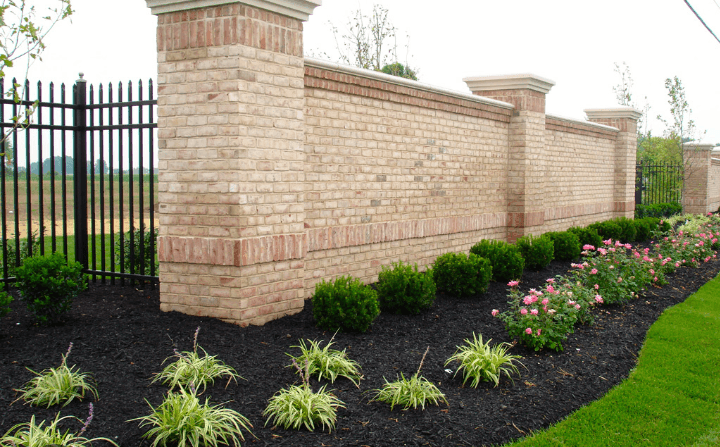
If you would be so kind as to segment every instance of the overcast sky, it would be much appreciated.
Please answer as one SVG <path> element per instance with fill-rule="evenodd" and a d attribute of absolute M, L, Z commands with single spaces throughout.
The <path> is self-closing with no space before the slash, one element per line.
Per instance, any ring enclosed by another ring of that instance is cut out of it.
<path fill-rule="evenodd" d="M 614 71 L 614 63 L 627 62 L 634 79 L 633 94 L 637 104 L 649 103 L 652 129 L 657 135 L 664 129 L 654 118 L 659 114 L 670 118 L 664 80 L 677 75 L 682 80 L 698 129 L 706 131 L 703 142 L 720 144 L 720 44 L 704 27 L 682 0 L 609 0 L 601 1 L 557 0 L 445 0 L 441 2 L 421 0 L 324 0 L 305 25 L 305 52 L 337 54 L 329 22 L 338 27 L 342 34 L 353 10 L 361 9 L 369 15 L 375 2 L 390 10 L 389 19 L 399 31 L 399 47 L 405 46 L 404 35 L 410 35 L 408 63 L 418 69 L 421 82 L 468 93 L 462 78 L 470 76 L 533 73 L 557 82 L 547 99 L 547 113 L 582 119 L 586 108 L 613 107 L 616 103 L 612 87 L 618 83 L 620 77 Z M 70 21 L 58 25 L 49 36 L 43 60 L 31 67 L 29 78 L 35 80 L 73 83 L 81 70 L 91 83 L 154 79 L 156 75 L 155 19 L 143 0 L 72 0 L 76 12 Z M 715 33 L 720 38 L 720 0 L 688 0 Z M 24 77 L 24 72 L 13 71 L 9 74 Z"/>

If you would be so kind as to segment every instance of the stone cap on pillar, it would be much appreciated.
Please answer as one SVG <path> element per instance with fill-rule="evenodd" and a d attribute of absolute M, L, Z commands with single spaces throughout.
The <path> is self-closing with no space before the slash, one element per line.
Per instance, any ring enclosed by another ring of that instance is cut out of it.
<path fill-rule="evenodd" d="M 472 92 L 480 91 L 511 90 L 527 89 L 542 93 L 546 95 L 555 84 L 555 82 L 545 78 L 532 74 L 517 74 L 515 75 L 483 76 L 479 77 L 468 77 L 463 79 Z"/>
<path fill-rule="evenodd" d="M 637 121 L 642 116 L 642 112 L 632 107 L 619 107 L 615 108 L 587 109 L 584 110 L 589 120 L 618 119 L 631 119 Z"/>
<path fill-rule="evenodd" d="M 716 146 L 712 144 L 704 144 L 692 142 L 688 142 L 683 144 L 683 150 L 702 151 L 711 151 L 713 152 L 720 151 L 720 149 L 716 149 Z M 715 156 L 719 153 L 716 152 Z"/>
<path fill-rule="evenodd" d="M 314 8 L 322 4 L 322 0 L 146 0 L 147 6 L 151 9 L 151 13 L 156 15 L 166 13 L 186 11 L 194 9 L 232 4 L 238 3 L 267 10 L 298 19 L 302 21 L 307 21 L 313 12 Z"/>

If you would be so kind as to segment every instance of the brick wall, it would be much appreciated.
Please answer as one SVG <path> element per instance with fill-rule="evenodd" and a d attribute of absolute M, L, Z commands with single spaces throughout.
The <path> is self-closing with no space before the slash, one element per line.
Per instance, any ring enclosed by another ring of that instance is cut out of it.
<path fill-rule="evenodd" d="M 474 94 L 459 93 L 373 72 L 302 58 L 302 11 L 292 17 L 235 3 L 158 15 L 158 92 L 160 237 L 158 242 L 162 309 L 215 317 L 240 324 L 259 324 L 300 310 L 318 281 L 348 274 L 373 283 L 382 266 L 400 260 L 426 266 L 446 252 L 465 252 L 481 239 L 513 240 L 525 234 L 550 231 L 632 213 L 634 194 L 635 131 L 634 110 L 592 112 L 591 123 L 545 115 L 545 97 L 553 83 L 531 75 L 512 78 L 530 82 L 526 86 L 486 84 Z M 301 4 L 269 1 L 283 7 Z M 169 7 L 162 1 L 154 1 L 158 8 Z"/>

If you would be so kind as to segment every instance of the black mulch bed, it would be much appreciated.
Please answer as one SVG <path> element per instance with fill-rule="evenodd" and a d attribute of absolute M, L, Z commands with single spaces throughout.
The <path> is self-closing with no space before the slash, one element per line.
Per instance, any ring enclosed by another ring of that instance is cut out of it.
<path fill-rule="evenodd" d="M 206 391 L 214 403 L 225 403 L 251 420 L 256 438 L 245 436 L 249 446 L 449 446 L 501 444 L 555 423 L 578 408 L 598 398 L 626 378 L 634 365 L 648 328 L 666 308 L 680 302 L 719 272 L 720 262 L 713 261 L 697 269 L 684 268 L 669 277 L 670 284 L 660 288 L 652 287 L 640 298 L 625 306 L 606 306 L 598 311 L 595 326 L 578 326 L 562 353 L 536 353 L 517 345 L 511 352 L 524 356 L 521 377 L 512 382 L 504 378 L 496 389 L 485 383 L 476 389 L 462 386 L 461 380 L 445 373 L 444 360 L 474 331 L 497 342 L 510 341 L 501 322 L 490 315 L 491 308 L 506 308 L 506 285 L 492 282 L 488 293 L 478 300 L 460 300 L 439 296 L 431 310 L 414 317 L 381 314 L 366 334 L 337 334 L 335 348 L 344 349 L 361 364 L 365 377 L 359 389 L 343 378 L 330 386 L 348 408 L 339 410 L 337 429 L 331 433 L 287 430 L 266 426 L 262 413 L 271 395 L 297 380 L 285 354 L 302 338 L 329 340 L 332 334 L 314 328 L 310 302 L 301 313 L 258 327 L 242 328 L 215 320 L 159 311 L 158 290 L 95 284 L 75 302 L 63 326 L 35 327 L 26 311 L 15 301 L 13 310 L 0 324 L 0 434 L 32 417 L 52 419 L 59 409 L 36 409 L 14 401 L 17 389 L 33 376 L 25 368 L 40 370 L 58 365 L 70 342 L 75 343 L 69 362 L 95 375 L 101 399 L 95 403 L 95 418 L 86 435 L 111 438 L 124 447 L 148 446 L 137 423 L 126 420 L 148 414 L 146 399 L 155 406 L 161 403 L 166 387 L 149 383 L 153 373 L 161 371 L 161 363 L 177 349 L 191 351 L 194 329 L 200 325 L 199 345 L 235 368 L 245 379 L 226 388 L 222 379 Z M 414 373 L 427 346 L 431 346 L 422 373 L 445 393 L 450 404 L 421 410 L 391 411 L 388 405 L 370 401 L 368 390 L 380 388 L 384 376 L 392 380 L 402 371 L 406 376 Z M 546 271 L 526 273 L 521 284 L 524 289 L 541 286 L 545 279 L 565 272 L 569 264 L 554 262 Z M 63 415 L 87 416 L 88 403 L 74 402 L 61 410 Z"/>

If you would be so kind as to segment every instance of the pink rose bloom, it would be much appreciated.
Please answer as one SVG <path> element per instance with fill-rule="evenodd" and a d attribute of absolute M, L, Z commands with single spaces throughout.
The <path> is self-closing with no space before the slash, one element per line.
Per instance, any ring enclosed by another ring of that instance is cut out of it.
<path fill-rule="evenodd" d="M 654 269 L 651 269 L 649 270 L 650 274 L 654 275 L 655 273 Z"/>
<path fill-rule="evenodd" d="M 625 243 L 625 247 L 626 249 L 630 249 L 632 248 L 631 244 L 627 243 L 626 245 Z"/>
<path fill-rule="evenodd" d="M 605 245 L 611 245 L 612 243 L 612 239 L 607 239 L 609 240 L 604 240 L 603 243 Z"/>
<path fill-rule="evenodd" d="M 546 292 L 552 293 L 556 290 L 552 287 L 554 286 L 548 286 L 546 290 L 548 291 Z"/>
<path fill-rule="evenodd" d="M 526 334 L 531 335 L 532 333 L 532 329 L 528 327 L 529 328 L 526 328 L 525 332 Z"/>
<path fill-rule="evenodd" d="M 594 285 L 595 290 L 598 290 L 599 289 L 599 285 L 597 284 Z"/>
<path fill-rule="evenodd" d="M 544 298 L 541 303 L 541 304 L 546 305 L 549 303 L 549 299 L 548 298 Z"/>
<path fill-rule="evenodd" d="M 556 313 L 556 310 L 555 309 L 551 309 L 546 312 L 551 315 L 552 315 Z"/>
<path fill-rule="evenodd" d="M 536 309 L 532 309 L 530 312 L 531 314 L 535 316 L 538 315 L 538 310 Z"/>
<path fill-rule="evenodd" d="M 533 296 L 532 299 L 532 303 L 534 303 L 538 301 L 538 297 L 537 296 Z"/>
<path fill-rule="evenodd" d="M 541 329 L 538 329 L 537 332 L 537 336 L 540 336 L 541 334 Z"/>
<path fill-rule="evenodd" d="M 529 295 L 524 297 L 523 301 L 525 305 L 529 305 L 532 304 L 533 301 L 531 295 L 530 297 Z"/>
<path fill-rule="evenodd" d="M 611 269 L 614 269 L 614 267 L 615 266 L 611 265 L 610 264 L 609 269 L 613 270 Z"/>
<path fill-rule="evenodd" d="M 554 278 L 550 278 L 545 281 L 548 283 L 553 284 L 555 283 L 555 279 Z"/>
<path fill-rule="evenodd" d="M 520 311 L 521 315 L 526 315 L 528 313 L 527 309 L 523 308 Z"/>
<path fill-rule="evenodd" d="M 514 280 L 512 281 L 510 281 L 507 285 L 511 287 L 516 287 L 519 283 L 518 281 Z"/>
<path fill-rule="evenodd" d="M 492 315 L 495 316 L 497 316 L 499 314 L 499 310 L 497 309 L 493 309 L 492 311 Z"/>
<path fill-rule="evenodd" d="M 598 251 L 599 252 L 603 255 L 606 255 L 607 254 L 607 250 L 603 248 L 599 248 Z"/>
<path fill-rule="evenodd" d="M 589 273 L 593 275 L 598 273 L 598 270 L 594 268 L 590 271 L 591 272 Z"/>
<path fill-rule="evenodd" d="M 593 250 L 596 248 L 593 245 L 587 244 L 583 246 L 583 250 Z"/>
<path fill-rule="evenodd" d="M 680 266 L 680 262 L 676 262 L 675 265 L 675 266 L 679 268 Z"/>
<path fill-rule="evenodd" d="M 572 306 L 576 304 L 576 302 L 571 300 L 569 300 L 568 303 L 568 305 Z"/>
<path fill-rule="evenodd" d="M 654 277 L 654 282 L 657 282 L 658 280 L 658 278 L 656 277 Z"/>
<path fill-rule="evenodd" d="M 602 299 L 601 295 L 596 295 L 595 297 L 595 301 L 598 303 L 603 303 L 603 297 Z"/>
<path fill-rule="evenodd" d="M 617 283 L 621 283 L 622 281 L 622 277 L 618 277 L 617 282 Z"/>
<path fill-rule="evenodd" d="M 578 304 L 576 304 L 575 307 L 577 310 L 580 310 L 581 306 Z"/>

